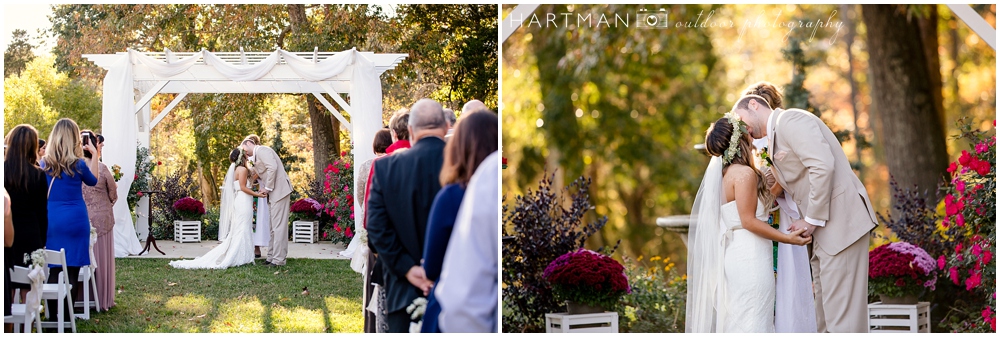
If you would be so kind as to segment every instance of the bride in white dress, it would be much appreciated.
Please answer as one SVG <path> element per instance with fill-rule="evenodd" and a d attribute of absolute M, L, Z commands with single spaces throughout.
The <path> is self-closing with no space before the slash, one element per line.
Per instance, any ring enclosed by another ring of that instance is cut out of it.
<path fill-rule="evenodd" d="M 246 166 L 246 156 L 242 149 L 236 148 L 230 155 L 231 164 L 224 180 L 220 209 L 219 236 L 220 244 L 202 256 L 191 260 L 182 260 L 169 262 L 172 267 L 182 269 L 222 269 L 252 263 L 254 259 L 254 244 L 252 238 L 253 196 L 264 196 L 249 188 L 248 179 L 249 170 Z"/>
<path fill-rule="evenodd" d="M 688 285 L 686 316 L 686 332 L 702 333 L 713 332 L 774 332 L 775 278 L 773 268 L 773 241 L 803 246 L 811 241 L 811 237 L 800 237 L 804 229 L 789 233 L 780 232 L 766 223 L 769 210 L 763 206 L 773 204 L 774 198 L 766 188 L 763 174 L 754 167 L 751 152 L 751 139 L 746 130 L 745 124 L 733 114 L 727 114 L 708 129 L 705 143 L 706 149 L 712 156 L 694 204 L 689 232 Z"/>

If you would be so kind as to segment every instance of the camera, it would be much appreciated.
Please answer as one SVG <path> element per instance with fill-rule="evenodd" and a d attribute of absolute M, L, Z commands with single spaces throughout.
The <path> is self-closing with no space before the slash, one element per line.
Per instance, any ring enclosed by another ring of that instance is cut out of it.
<path fill-rule="evenodd" d="M 81 132 L 82 145 L 85 146 L 89 144 L 93 144 L 96 148 L 97 143 L 97 139 L 93 133 L 88 131 L 83 131 L 85 132 Z M 83 151 L 85 157 L 89 159 L 93 156 L 90 151 L 85 148 Z"/>
<path fill-rule="evenodd" d="M 636 16 L 636 27 L 639 28 L 651 29 L 660 28 L 669 28 L 668 10 L 661 8 L 656 12 L 650 12 L 644 8 L 639 10 Z"/>

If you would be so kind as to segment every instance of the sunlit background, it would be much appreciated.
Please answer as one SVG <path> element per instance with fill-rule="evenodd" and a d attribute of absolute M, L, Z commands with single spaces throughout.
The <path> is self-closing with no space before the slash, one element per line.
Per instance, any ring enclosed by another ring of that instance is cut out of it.
<path fill-rule="evenodd" d="M 658 217 L 688 213 L 708 159 L 693 148 L 702 142 L 709 123 L 722 116 L 749 84 L 764 80 L 806 98 L 832 130 L 852 134 L 841 144 L 870 193 L 876 210 L 884 214 L 890 209 L 889 171 L 873 115 L 867 33 L 859 5 L 659 5 L 645 6 L 597 5 L 544 5 L 535 10 L 539 23 L 525 19 L 521 26 L 502 46 L 502 83 L 503 153 L 510 167 L 503 171 L 503 188 L 507 202 L 537 186 L 543 174 L 555 174 L 556 186 L 564 186 L 581 175 L 593 179 L 590 197 L 596 209 L 587 215 L 588 222 L 607 215 L 609 224 L 586 244 L 591 249 L 622 242 L 619 252 L 632 257 L 661 255 L 673 259 L 682 268 L 686 253 L 679 235 L 655 225 Z M 936 9 L 937 39 L 946 134 L 957 135 L 956 120 L 967 116 L 983 129 L 992 127 L 996 109 L 996 52 L 945 6 L 901 6 L 915 18 L 926 17 L 928 9 Z M 642 9 L 659 13 L 661 8 L 669 12 L 670 28 L 648 29 L 636 27 L 635 16 Z M 995 28 L 995 5 L 974 5 L 974 9 Z M 950 160 L 957 157 L 964 145 L 949 137 L 946 142 Z M 615 15 L 632 15 L 631 27 L 615 26 Z M 593 24 L 575 25 L 577 15 L 593 14 Z M 800 107 L 797 97 L 785 97 L 785 107 Z M 800 47 L 798 72 L 793 68 L 794 46 Z M 546 26 L 545 13 L 555 13 L 557 19 Z M 608 24 L 597 24 L 601 14 L 608 16 Z M 572 13 L 567 27 L 561 13 Z M 505 17 L 515 6 L 503 6 Z M 801 75 L 797 86 L 794 74 Z"/>

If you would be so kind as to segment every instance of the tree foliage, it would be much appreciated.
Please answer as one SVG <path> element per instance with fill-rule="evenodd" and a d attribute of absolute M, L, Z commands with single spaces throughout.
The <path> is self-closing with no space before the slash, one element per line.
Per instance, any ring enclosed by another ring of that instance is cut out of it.
<path fill-rule="evenodd" d="M 33 51 L 34 47 L 28 40 L 28 36 L 26 31 L 19 29 L 15 29 L 12 33 L 11 41 L 7 49 L 4 54 L 4 78 L 19 74 L 35 56 Z"/>
<path fill-rule="evenodd" d="M 102 100 L 99 92 L 83 81 L 70 78 L 66 73 L 57 71 L 53 64 L 53 57 L 37 57 L 26 65 L 25 69 L 20 74 L 10 76 L 4 80 L 4 134 L 18 124 L 30 124 L 38 130 L 40 138 L 47 138 L 52 127 L 59 118 L 70 118 L 77 122 L 81 129 L 90 129 L 100 133 Z"/>

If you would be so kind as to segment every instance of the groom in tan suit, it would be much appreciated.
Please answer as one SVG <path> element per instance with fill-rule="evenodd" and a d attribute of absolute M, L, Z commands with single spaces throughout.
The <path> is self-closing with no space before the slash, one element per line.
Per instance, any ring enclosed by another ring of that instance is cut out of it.
<path fill-rule="evenodd" d="M 771 109 L 762 97 L 753 95 L 742 96 L 732 110 L 748 124 L 748 131 L 754 139 L 768 138 L 767 151 L 773 163 L 771 172 L 780 186 L 771 191 L 783 191 L 803 217 L 792 224 L 790 230 L 806 228 L 804 235 L 814 235 L 810 248 L 810 262 L 813 280 L 818 332 L 855 333 L 868 332 L 867 319 L 868 261 L 869 232 L 878 224 L 866 189 L 854 173 L 847 158 L 834 134 L 817 116 L 800 109 Z"/>
<path fill-rule="evenodd" d="M 261 188 L 268 198 L 268 203 L 271 229 L 266 266 L 280 266 L 285 265 L 288 245 L 288 221 L 290 206 L 290 194 L 292 190 L 290 182 L 281 160 L 273 149 L 256 144 L 252 135 L 244 139 L 241 146 L 246 152 L 253 165 L 253 169 L 263 181 Z"/>

